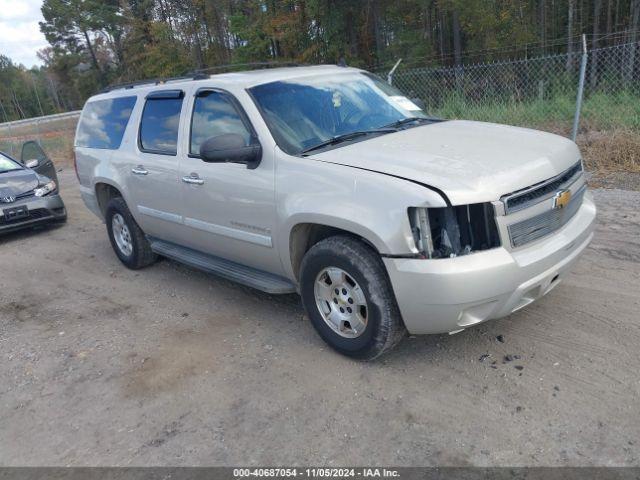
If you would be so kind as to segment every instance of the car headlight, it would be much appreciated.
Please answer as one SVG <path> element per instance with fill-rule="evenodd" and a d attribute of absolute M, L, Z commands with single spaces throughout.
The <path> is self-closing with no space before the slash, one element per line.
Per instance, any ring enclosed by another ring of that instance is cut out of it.
<path fill-rule="evenodd" d="M 489 203 L 467 205 L 439 208 L 426 208 L 416 207 L 409 208 L 409 217 L 416 246 L 421 253 L 427 258 L 451 258 L 501 246 L 493 206 Z"/>
<path fill-rule="evenodd" d="M 34 188 L 34 193 L 36 197 L 41 197 L 49 194 L 55 191 L 57 188 L 56 182 L 52 180 L 47 183 L 39 186 L 35 189 Z"/>

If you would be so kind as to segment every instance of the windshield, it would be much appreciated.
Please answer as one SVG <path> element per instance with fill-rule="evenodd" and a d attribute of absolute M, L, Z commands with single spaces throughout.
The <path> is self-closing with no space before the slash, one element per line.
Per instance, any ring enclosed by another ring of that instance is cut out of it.
<path fill-rule="evenodd" d="M 315 77 L 274 82 L 253 87 L 250 91 L 274 137 L 279 146 L 287 153 L 296 155 L 335 138 L 355 133 L 376 130 L 409 118 L 427 118 L 426 114 L 417 106 L 396 89 L 374 76 L 366 73 L 347 73 L 333 76 L 323 75 Z M 340 144 L 328 144 L 325 148 L 336 147 Z M 364 134 L 358 140 L 373 137 Z M 393 130 L 387 130 L 375 133 L 383 134 Z"/>
<path fill-rule="evenodd" d="M 18 170 L 22 168 L 18 163 L 14 161 L 4 154 L 0 153 L 0 174 L 5 172 L 14 170 Z"/>

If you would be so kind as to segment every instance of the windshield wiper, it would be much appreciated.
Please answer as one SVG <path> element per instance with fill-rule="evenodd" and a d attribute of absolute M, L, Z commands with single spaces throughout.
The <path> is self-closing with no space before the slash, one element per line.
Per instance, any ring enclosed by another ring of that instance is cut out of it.
<path fill-rule="evenodd" d="M 429 123 L 438 121 L 438 119 L 426 117 L 406 117 L 408 118 L 401 119 L 397 121 L 384 126 L 381 128 L 397 128 L 410 123 L 418 122 L 420 123 L 429 122 Z"/>
<path fill-rule="evenodd" d="M 375 134 L 393 133 L 397 129 L 389 127 L 384 127 L 376 129 L 352 132 L 336 136 L 329 139 L 318 144 L 305 149 L 299 153 L 304 154 L 329 146 L 334 145 L 360 137 Z"/>

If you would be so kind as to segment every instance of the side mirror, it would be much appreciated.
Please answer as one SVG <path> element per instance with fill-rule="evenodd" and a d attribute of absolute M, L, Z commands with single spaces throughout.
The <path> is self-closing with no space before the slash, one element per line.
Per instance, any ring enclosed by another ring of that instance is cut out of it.
<path fill-rule="evenodd" d="M 25 165 L 26 167 L 31 169 L 36 168 L 39 166 L 39 161 L 36 159 L 26 160 Z"/>
<path fill-rule="evenodd" d="M 424 101 L 420 98 L 418 97 L 414 97 L 416 98 L 412 98 L 411 101 L 422 110 L 426 110 L 426 105 Z"/>
<path fill-rule="evenodd" d="M 255 138 L 250 145 L 246 145 L 244 137 L 238 134 L 232 133 L 228 133 L 209 138 L 201 144 L 200 151 L 201 159 L 206 162 L 213 163 L 238 163 L 245 164 L 248 169 L 255 169 L 261 161 L 262 149 L 260 144 Z"/>

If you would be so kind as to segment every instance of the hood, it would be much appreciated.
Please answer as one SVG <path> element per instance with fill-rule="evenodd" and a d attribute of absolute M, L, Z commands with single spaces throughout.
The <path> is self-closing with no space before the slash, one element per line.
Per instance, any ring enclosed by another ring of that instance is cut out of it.
<path fill-rule="evenodd" d="M 569 168 L 581 158 L 576 143 L 558 135 L 522 128 L 488 123 L 467 121 L 446 121 L 412 128 L 380 136 L 317 154 L 310 157 L 316 160 L 360 168 L 396 176 L 419 182 L 436 188 L 444 192 L 453 205 L 494 201 L 507 194 L 550 178 Z"/>
<path fill-rule="evenodd" d="M 33 171 L 29 169 L 19 169 L 1 173 L 0 174 L 0 197 L 13 196 L 14 197 L 32 190 L 36 188 L 39 184 L 38 175 Z"/>

